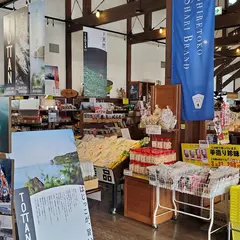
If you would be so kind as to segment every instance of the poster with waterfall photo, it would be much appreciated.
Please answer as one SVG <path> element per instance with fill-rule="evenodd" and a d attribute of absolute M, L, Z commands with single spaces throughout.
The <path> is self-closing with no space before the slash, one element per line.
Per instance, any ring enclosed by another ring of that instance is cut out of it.
<path fill-rule="evenodd" d="M 45 0 L 40 0 L 33 2 L 29 5 L 29 10 L 30 14 L 29 19 L 29 24 L 30 44 L 30 94 L 35 95 L 41 95 L 45 94 L 45 55 L 44 51 L 45 41 Z"/>
<path fill-rule="evenodd" d="M 15 12 L 12 13 L 7 15 L 3 18 L 4 39 L 4 81 L 5 87 L 4 94 L 9 96 L 14 95 L 15 95 L 15 48 Z"/>
<path fill-rule="evenodd" d="M 28 95 L 30 90 L 30 75 L 29 68 L 30 70 L 29 45 L 29 32 L 28 30 L 29 24 L 28 9 L 29 8 L 25 7 L 15 12 L 15 16 L 16 38 L 15 48 L 16 54 L 16 73 L 15 78 L 16 95 Z"/>
<path fill-rule="evenodd" d="M 12 136 L 12 153 L 7 155 L 10 158 L 15 158 L 14 185 L 14 204 L 18 229 L 19 239 L 43 240 L 50 240 L 54 239 L 63 240 L 67 239 L 76 240 L 88 240 L 93 238 L 91 223 L 86 194 L 79 160 L 76 148 L 74 135 L 72 130 L 48 130 L 49 131 L 14 132 Z M 28 218 L 23 218 L 23 214 L 28 214 Z M 21 207 L 24 203 L 24 209 Z"/>
<path fill-rule="evenodd" d="M 83 45 L 84 53 L 84 97 L 107 97 L 107 32 L 91 28 L 83 27 L 83 37 L 84 37 L 83 41 L 84 47 Z"/>

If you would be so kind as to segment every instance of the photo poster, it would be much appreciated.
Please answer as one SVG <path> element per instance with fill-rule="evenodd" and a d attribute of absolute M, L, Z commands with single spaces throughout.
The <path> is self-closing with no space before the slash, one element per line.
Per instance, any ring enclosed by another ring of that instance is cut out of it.
<path fill-rule="evenodd" d="M 9 215 L 0 215 L 0 239 L 3 240 L 14 240 L 16 239 L 15 228 L 15 222 L 13 217 Z"/>
<path fill-rule="evenodd" d="M 0 97 L 0 152 L 3 153 L 10 153 L 11 151 L 11 101 L 10 97 Z"/>
<path fill-rule="evenodd" d="M 86 194 L 76 147 L 74 136 L 72 130 L 47 130 L 49 131 L 23 132 L 14 132 L 12 138 L 12 153 L 7 156 L 15 160 L 14 187 L 14 203 L 19 239 L 43 240 L 50 240 L 54 239 L 63 240 L 69 239 L 74 240 L 92 240 L 93 236 Z"/>
<path fill-rule="evenodd" d="M 30 49 L 29 44 L 29 34 L 28 29 L 29 23 L 28 10 L 27 6 L 19 10 L 12 13 L 4 17 L 4 53 L 5 91 L 5 95 L 10 96 L 20 95 L 25 95 L 29 94 L 30 86 L 30 75 L 29 70 L 30 66 L 29 53 Z"/>
<path fill-rule="evenodd" d="M 107 97 L 107 32 L 91 28 L 83 27 L 83 37 L 84 37 L 83 41 L 84 57 L 83 55 L 84 61 L 84 97 Z"/>
<path fill-rule="evenodd" d="M 46 95 L 57 96 L 61 96 L 61 94 L 59 84 L 59 74 L 58 67 L 56 66 L 50 66 L 46 65 L 45 68 L 45 93 Z"/>
<path fill-rule="evenodd" d="M 40 0 L 33 2 L 29 5 L 29 10 L 30 14 L 29 19 L 29 24 L 30 44 L 30 95 L 45 95 L 45 0 Z"/>

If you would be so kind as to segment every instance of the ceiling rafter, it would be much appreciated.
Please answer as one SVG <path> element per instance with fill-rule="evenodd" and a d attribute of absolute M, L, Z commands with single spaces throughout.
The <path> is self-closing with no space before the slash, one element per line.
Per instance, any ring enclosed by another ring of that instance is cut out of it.
<path fill-rule="evenodd" d="M 240 77 L 240 69 L 230 77 L 222 84 L 222 88 L 224 88 L 236 79 Z"/>
<path fill-rule="evenodd" d="M 71 28 L 72 32 L 77 31 L 84 25 L 89 26 L 97 26 L 114 22 L 141 15 L 164 9 L 166 8 L 166 0 L 144 0 L 140 1 L 135 1 L 131 2 L 112 8 L 102 11 L 101 16 L 100 18 L 96 18 L 95 14 L 90 14 L 86 16 L 73 20 L 72 26 Z"/>
<path fill-rule="evenodd" d="M 216 76 L 220 74 L 231 62 L 235 60 L 235 58 L 227 58 L 229 59 L 225 59 L 221 65 L 214 71 L 214 76 Z"/>
<path fill-rule="evenodd" d="M 240 67 L 240 61 L 234 64 L 230 65 L 221 72 L 221 76 L 224 76 L 231 73 L 232 72 L 238 70 Z"/>

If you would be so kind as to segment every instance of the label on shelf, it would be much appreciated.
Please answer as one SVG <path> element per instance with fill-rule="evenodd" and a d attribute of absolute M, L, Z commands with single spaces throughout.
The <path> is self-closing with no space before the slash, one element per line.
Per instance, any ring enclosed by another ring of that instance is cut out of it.
<path fill-rule="evenodd" d="M 89 102 L 95 104 L 96 102 L 96 98 L 89 98 Z"/>
<path fill-rule="evenodd" d="M 157 125 L 147 125 L 146 128 L 146 133 L 149 135 L 161 135 L 161 126 Z"/>
<path fill-rule="evenodd" d="M 129 99 L 127 98 L 123 98 L 123 103 L 124 105 L 128 105 L 129 103 Z"/>
<path fill-rule="evenodd" d="M 209 141 L 207 140 L 199 140 L 199 144 L 200 148 L 205 149 L 209 148 Z"/>
<path fill-rule="evenodd" d="M 122 129 L 121 130 L 122 136 L 123 138 L 131 140 L 131 136 L 128 128 L 124 128 Z"/>
<path fill-rule="evenodd" d="M 124 169 L 124 175 L 127 176 L 133 176 L 133 172 L 132 171 L 128 169 Z"/>

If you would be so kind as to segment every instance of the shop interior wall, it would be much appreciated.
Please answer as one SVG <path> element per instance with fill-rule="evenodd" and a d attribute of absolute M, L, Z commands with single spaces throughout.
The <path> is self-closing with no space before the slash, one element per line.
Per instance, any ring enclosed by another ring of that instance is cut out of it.
<path fill-rule="evenodd" d="M 165 82 L 165 69 L 161 67 L 161 62 L 165 62 L 165 45 L 154 42 L 147 42 L 139 44 L 132 45 L 132 75 L 131 77 L 132 81 L 145 81 L 154 82 L 160 79 L 163 85 Z M 107 49 L 108 53 L 108 64 L 107 68 L 108 70 L 107 75 L 109 80 L 113 81 L 114 85 L 110 97 L 117 97 L 117 89 L 123 88 L 126 89 L 126 38 L 120 35 L 108 33 L 108 45 Z M 72 62 L 73 66 L 72 70 L 73 88 L 79 91 L 82 87 L 83 77 L 83 36 L 82 31 L 72 33 Z M 127 33 L 127 21 L 125 20 L 99 26 L 102 28 L 116 31 L 124 33 Z M 164 20 L 166 16 L 166 11 L 162 10 L 153 13 L 152 25 L 154 26 L 158 25 L 157 28 L 164 27 L 166 26 L 166 21 Z M 139 16 L 139 20 L 135 18 L 132 18 L 132 33 L 135 34 L 143 31 L 142 25 L 144 24 L 144 16 Z M 106 1 L 98 8 L 102 10 L 114 7 L 126 3 L 126 0 L 115 0 L 113 1 Z M 72 18 L 74 19 L 82 16 L 80 8 L 75 4 L 73 11 Z M 101 1 L 99 0 L 92 0 L 92 9 L 95 9 Z"/>
<path fill-rule="evenodd" d="M 65 23 L 54 21 L 54 27 L 49 19 L 49 26 L 46 20 L 46 25 L 45 60 L 46 65 L 51 65 L 59 67 L 60 88 L 65 88 L 66 84 L 66 80 L 65 47 Z M 64 19 L 65 17 L 65 0 L 45 0 L 46 14 L 48 16 Z M 7 14 L 11 13 L 11 11 L 0 9 L 0 36 L 1 34 L 0 41 L 0 84 L 4 84 L 4 54 L 3 50 L 4 46 L 3 37 L 3 16 Z M 49 43 L 51 43 L 59 45 L 59 53 L 51 53 L 49 50 Z M 25 6 L 26 2 L 25 0 L 20 0 L 15 3 L 16 10 Z M 10 4 L 9 7 L 13 7 Z"/>

